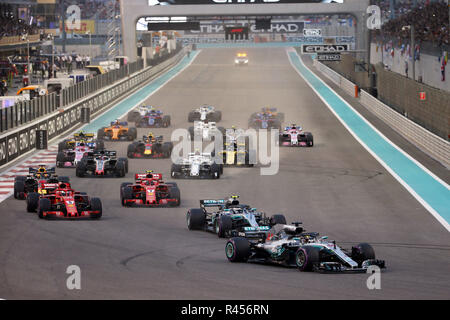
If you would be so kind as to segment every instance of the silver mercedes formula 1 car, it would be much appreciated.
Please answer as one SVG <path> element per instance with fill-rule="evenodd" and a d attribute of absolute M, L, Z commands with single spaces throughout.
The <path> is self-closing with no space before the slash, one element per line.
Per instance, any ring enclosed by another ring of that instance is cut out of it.
<path fill-rule="evenodd" d="M 238 237 L 234 237 L 228 240 L 225 249 L 226 256 L 230 262 L 258 262 L 276 264 L 292 267 L 296 267 L 301 271 L 344 272 L 366 272 L 369 266 L 375 265 L 381 268 L 385 268 L 385 261 L 375 259 L 375 252 L 371 245 L 367 243 L 361 243 L 348 250 L 339 247 L 335 241 L 328 240 L 328 236 L 321 237 L 315 232 L 305 232 L 300 223 L 294 223 L 290 225 L 276 225 L 265 236 L 255 240 L 247 238 L 245 231 L 240 233 Z"/>
<path fill-rule="evenodd" d="M 245 204 L 240 203 L 237 196 L 234 195 L 227 199 L 214 199 L 200 200 L 200 208 L 195 208 L 189 209 L 186 215 L 186 221 L 189 230 L 202 230 L 216 233 L 221 238 L 235 236 L 244 231 L 247 238 L 259 238 L 264 236 L 271 228 L 274 224 L 285 224 L 286 222 L 284 215 L 278 214 L 268 217 L 262 212 Z"/>

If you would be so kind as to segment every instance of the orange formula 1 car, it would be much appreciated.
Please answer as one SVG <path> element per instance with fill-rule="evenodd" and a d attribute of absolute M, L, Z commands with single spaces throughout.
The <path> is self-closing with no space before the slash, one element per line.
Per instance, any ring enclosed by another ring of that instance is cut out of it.
<path fill-rule="evenodd" d="M 134 141 L 137 137 L 137 128 L 128 128 L 128 122 L 121 122 L 118 120 L 111 122 L 110 127 L 104 127 L 98 130 L 97 135 L 97 139 L 100 141 L 104 140 L 107 141 Z"/>

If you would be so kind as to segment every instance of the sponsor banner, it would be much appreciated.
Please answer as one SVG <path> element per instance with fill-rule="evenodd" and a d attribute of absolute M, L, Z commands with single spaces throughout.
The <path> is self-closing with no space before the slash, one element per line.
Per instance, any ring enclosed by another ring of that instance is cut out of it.
<path fill-rule="evenodd" d="M 304 54 L 325 53 L 335 53 L 344 52 L 349 50 L 349 45 L 347 44 L 337 44 L 339 45 L 324 44 L 318 45 L 320 44 L 316 45 L 303 45 L 302 48 L 302 53 Z"/>
<path fill-rule="evenodd" d="M 298 22 L 292 21 L 294 22 L 272 22 L 270 29 L 265 30 L 263 29 L 256 29 L 256 25 L 253 24 L 249 26 L 249 30 L 253 33 L 284 33 L 282 34 L 291 33 L 301 33 L 304 28 L 304 22 L 296 21 Z M 193 34 L 225 34 L 225 30 L 227 26 L 219 24 L 200 24 L 200 30 L 186 30 L 185 33 L 186 35 Z M 246 27 L 248 23 L 247 22 L 243 22 L 232 25 L 232 27 L 237 27 L 239 26 Z"/>
<path fill-rule="evenodd" d="M 72 30 L 68 28 L 68 20 L 66 20 L 66 33 L 72 33 L 72 32 L 76 34 L 85 35 L 89 30 L 91 34 L 95 34 L 95 20 L 81 20 L 80 23 L 80 27 Z M 62 30 L 61 23 L 60 24 L 59 30 L 60 34 L 62 34 Z"/>
<path fill-rule="evenodd" d="M 329 53 L 323 54 L 325 53 L 319 53 L 317 56 L 318 61 L 341 61 L 341 57 L 342 58 L 340 53 Z"/>
<path fill-rule="evenodd" d="M 303 35 L 307 37 L 311 37 L 322 36 L 322 30 L 320 29 L 303 29 Z"/>
<path fill-rule="evenodd" d="M 7 152 L 7 140 L 6 138 L 2 138 L 1 140 L 0 138 L 0 166 L 1 166 L 7 163 L 8 157 Z"/>
<path fill-rule="evenodd" d="M 36 133 L 36 149 L 39 150 L 43 150 L 47 149 L 48 145 L 48 134 L 46 130 L 37 130 Z"/>

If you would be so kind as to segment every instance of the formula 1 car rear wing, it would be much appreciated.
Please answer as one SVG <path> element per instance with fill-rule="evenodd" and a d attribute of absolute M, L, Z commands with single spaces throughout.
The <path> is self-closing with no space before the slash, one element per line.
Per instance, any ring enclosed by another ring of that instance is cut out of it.
<path fill-rule="evenodd" d="M 56 173 L 55 167 L 46 169 L 45 165 L 40 165 L 37 167 L 39 167 L 38 169 L 29 167 L 29 173 L 30 175 L 41 174 L 45 174 L 52 175 Z M 43 169 L 45 170 L 42 170 Z"/>
<path fill-rule="evenodd" d="M 94 134 L 92 133 L 83 133 L 85 134 L 79 133 L 75 133 L 74 135 L 74 139 L 75 141 L 82 140 L 88 138 L 94 139 L 92 138 L 94 138 Z"/>
<path fill-rule="evenodd" d="M 236 236 L 248 238 L 246 239 L 251 240 L 258 242 L 265 242 L 268 237 L 271 230 L 271 226 L 261 226 L 257 227 L 244 227 L 242 231 L 238 231 L 232 232 L 232 236 Z"/>
<path fill-rule="evenodd" d="M 124 121 L 122 122 L 118 122 L 118 123 L 115 121 L 114 121 L 110 123 L 110 126 L 114 126 L 118 125 L 126 127 L 127 125 L 128 127 L 128 122 Z"/>
<path fill-rule="evenodd" d="M 143 180 L 151 179 L 152 180 L 158 181 L 162 180 L 162 174 L 156 173 L 146 173 L 142 174 L 135 174 L 135 180 L 137 184 Z"/>
<path fill-rule="evenodd" d="M 200 200 L 200 206 L 201 208 L 214 207 L 220 207 L 224 206 L 226 202 L 224 199 L 213 200 L 207 199 L 209 200 Z"/>
<path fill-rule="evenodd" d="M 92 156 L 95 157 L 102 156 L 106 156 L 111 158 L 115 158 L 117 156 L 117 152 L 115 151 L 101 150 L 103 151 L 93 152 L 92 152 Z M 91 154 L 91 153 L 89 153 L 89 157 Z"/>

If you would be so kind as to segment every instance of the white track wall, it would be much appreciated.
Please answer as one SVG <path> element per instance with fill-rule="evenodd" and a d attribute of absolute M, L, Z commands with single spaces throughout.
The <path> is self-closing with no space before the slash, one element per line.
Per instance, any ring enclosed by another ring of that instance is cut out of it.
<path fill-rule="evenodd" d="M 430 156 L 438 161 L 446 167 L 450 169 L 450 143 L 441 138 L 415 123 L 394 110 L 369 94 L 362 89 L 359 96 L 359 102 L 370 111 L 409 141 Z M 314 67 L 350 95 L 354 96 L 354 84 L 341 76 L 331 69 L 314 59 Z"/>

